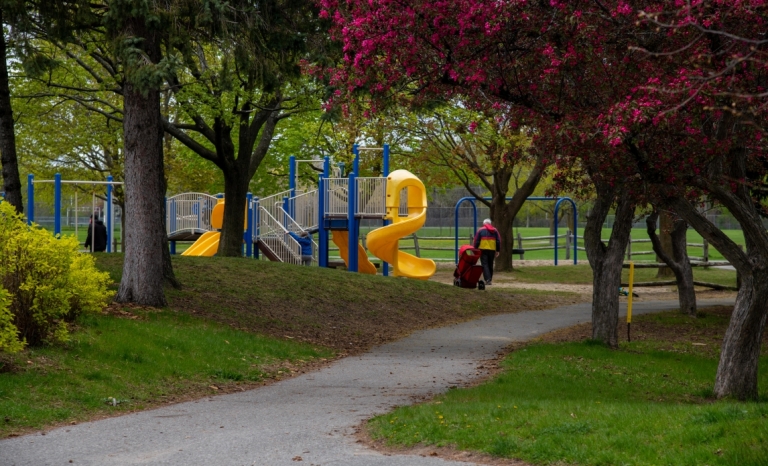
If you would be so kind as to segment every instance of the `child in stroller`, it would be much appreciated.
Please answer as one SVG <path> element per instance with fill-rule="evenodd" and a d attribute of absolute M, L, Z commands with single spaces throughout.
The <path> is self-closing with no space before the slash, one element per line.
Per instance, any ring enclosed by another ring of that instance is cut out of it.
<path fill-rule="evenodd" d="M 454 285 L 460 287 L 473 289 L 477 288 L 481 290 L 485 290 L 485 282 L 481 279 L 483 272 L 482 265 L 477 264 L 481 254 L 480 250 L 475 248 L 471 245 L 463 245 L 459 251 L 459 261 L 454 272 Z"/>

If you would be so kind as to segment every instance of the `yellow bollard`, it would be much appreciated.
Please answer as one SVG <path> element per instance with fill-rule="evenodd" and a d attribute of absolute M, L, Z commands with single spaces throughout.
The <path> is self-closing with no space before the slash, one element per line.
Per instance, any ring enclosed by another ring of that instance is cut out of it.
<path fill-rule="evenodd" d="M 633 292 L 634 266 L 634 262 L 630 261 L 629 266 L 628 294 L 627 311 L 627 331 L 628 341 L 631 341 L 630 329 L 632 314 Z"/>

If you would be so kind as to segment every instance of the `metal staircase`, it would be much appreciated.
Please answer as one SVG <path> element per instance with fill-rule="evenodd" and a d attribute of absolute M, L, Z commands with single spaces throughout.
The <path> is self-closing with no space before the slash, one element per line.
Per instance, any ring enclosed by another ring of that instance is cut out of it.
<path fill-rule="evenodd" d="M 303 231 L 313 232 L 317 230 L 318 217 L 317 206 L 317 189 L 288 199 L 287 205 L 296 217 L 291 216 L 285 208 L 286 204 L 285 199 L 290 195 L 290 191 L 286 191 L 258 200 L 258 213 L 254 219 L 254 243 L 269 260 L 301 265 L 301 246 L 289 233 L 299 234 Z M 313 257 L 316 261 L 317 245 L 313 240 Z"/>

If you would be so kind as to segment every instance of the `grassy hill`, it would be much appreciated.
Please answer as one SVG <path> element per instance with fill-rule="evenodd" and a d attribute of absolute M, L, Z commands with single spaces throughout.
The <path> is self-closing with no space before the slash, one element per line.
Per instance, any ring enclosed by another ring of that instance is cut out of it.
<path fill-rule="evenodd" d="M 284 338 L 295 339 L 332 348 L 343 353 L 357 352 L 374 345 L 399 338 L 415 330 L 468 320 L 482 315 L 540 309 L 574 302 L 576 295 L 534 291 L 490 289 L 484 292 L 457 288 L 433 282 L 381 276 L 371 276 L 332 269 L 323 269 L 239 258 L 201 258 L 176 256 L 173 260 L 176 274 L 184 286 L 182 290 L 166 289 L 170 309 L 208 318 L 244 330 Z M 98 262 L 99 267 L 110 272 L 115 282 L 120 282 L 122 255 L 100 255 Z"/>
<path fill-rule="evenodd" d="M 156 309 L 112 304 L 104 314 L 79 318 L 68 345 L 28 349 L 14 356 L 0 355 L 0 437 L 12 436 L 38 429 L 124 413 L 215 394 L 242 390 L 308 370 L 311 366 L 391 340 L 421 328 L 443 325 L 489 314 L 550 307 L 580 298 L 565 294 L 495 290 L 484 292 L 460 289 L 438 283 L 369 276 L 328 269 L 308 268 L 245 259 L 174 257 L 174 265 L 183 290 L 167 289 L 168 308 Z M 110 272 L 116 289 L 122 270 L 123 256 L 97 254 L 99 268 Z"/>

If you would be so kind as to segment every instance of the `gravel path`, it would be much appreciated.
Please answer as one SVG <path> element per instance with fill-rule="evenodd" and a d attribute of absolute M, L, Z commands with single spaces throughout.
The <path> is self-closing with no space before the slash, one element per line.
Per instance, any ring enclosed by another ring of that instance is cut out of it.
<path fill-rule="evenodd" d="M 483 374 L 477 367 L 513 341 L 523 341 L 558 328 L 590 320 L 590 304 L 579 304 L 550 310 L 492 316 L 457 325 L 419 332 L 399 341 L 377 347 L 365 354 L 340 360 L 324 369 L 243 393 L 219 396 L 99 421 L 61 428 L 46 432 L 0 441 L 0 466 L 82 465 L 354 465 L 377 466 L 466 464 L 419 456 L 386 456 L 357 444 L 353 435 L 355 426 L 371 416 L 466 383 Z M 638 302 L 632 310 L 636 314 L 676 308 L 676 301 Z M 700 302 L 699 306 L 732 304 L 733 299 Z"/>

